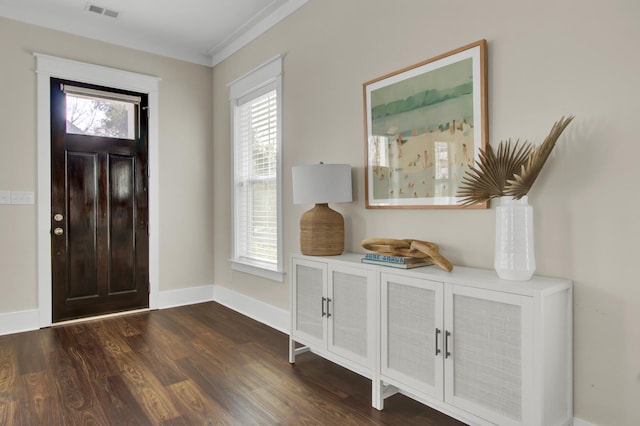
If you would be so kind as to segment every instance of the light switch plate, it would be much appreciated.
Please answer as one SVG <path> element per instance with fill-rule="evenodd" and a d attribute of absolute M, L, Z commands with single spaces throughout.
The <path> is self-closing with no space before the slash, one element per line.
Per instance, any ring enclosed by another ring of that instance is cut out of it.
<path fill-rule="evenodd" d="M 0 191 L 0 204 L 11 204 L 11 193 L 10 191 L 6 191 L 2 190 L 4 191 Z"/>
<path fill-rule="evenodd" d="M 23 205 L 34 204 L 34 192 L 24 191 L 11 191 L 11 204 L 18 205 Z"/>

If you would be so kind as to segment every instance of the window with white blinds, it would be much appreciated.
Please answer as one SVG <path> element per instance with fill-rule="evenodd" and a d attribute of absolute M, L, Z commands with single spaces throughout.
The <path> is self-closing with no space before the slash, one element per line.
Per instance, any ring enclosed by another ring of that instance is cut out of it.
<path fill-rule="evenodd" d="M 233 150 L 234 154 L 233 207 L 234 218 L 233 229 L 234 244 L 232 264 L 235 269 L 282 281 L 283 277 L 281 218 L 281 171 L 280 160 L 281 86 L 280 82 L 281 60 L 278 56 L 276 66 L 271 62 L 266 64 L 231 84 L 231 98 L 233 122 Z"/>

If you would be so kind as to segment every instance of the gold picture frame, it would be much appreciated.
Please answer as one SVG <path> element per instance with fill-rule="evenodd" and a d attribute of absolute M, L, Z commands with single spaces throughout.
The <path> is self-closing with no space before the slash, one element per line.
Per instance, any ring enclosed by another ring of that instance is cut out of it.
<path fill-rule="evenodd" d="M 475 164 L 481 150 L 485 149 L 488 139 L 486 39 L 476 42 L 372 80 L 363 84 L 365 132 L 365 182 L 366 208 L 463 208 L 456 193 L 467 170 Z M 486 202 L 465 208 L 487 208 L 490 204 Z"/>

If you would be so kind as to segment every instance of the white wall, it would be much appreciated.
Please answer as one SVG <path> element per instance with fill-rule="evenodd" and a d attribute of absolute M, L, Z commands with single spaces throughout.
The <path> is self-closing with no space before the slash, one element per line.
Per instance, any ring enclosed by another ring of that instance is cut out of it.
<path fill-rule="evenodd" d="M 66 58 L 159 77 L 160 129 L 160 291 L 170 291 L 213 284 L 213 254 L 212 231 L 213 203 L 210 190 L 213 177 L 210 162 L 213 153 L 211 116 L 212 77 L 210 68 L 179 61 L 99 42 L 0 18 L 0 144 L 0 190 L 36 191 L 37 174 L 36 161 L 36 81 L 34 52 Z M 0 314 L 37 309 L 37 287 L 36 206 L 0 205 Z"/>
<path fill-rule="evenodd" d="M 362 252 L 358 242 L 367 237 L 414 238 L 439 242 L 442 253 L 456 264 L 492 268 L 495 210 L 367 210 L 364 206 L 364 156 L 362 83 L 483 38 L 488 41 L 490 143 L 495 146 L 502 138 L 522 138 L 540 144 L 555 120 L 569 113 L 577 117 L 565 132 L 528 197 L 535 210 L 536 254 L 539 274 L 571 278 L 575 284 L 574 342 L 575 415 L 599 425 L 640 425 L 640 285 L 633 267 L 638 252 L 640 201 L 632 185 L 640 180 L 640 142 L 635 124 L 640 96 L 640 3 L 634 0 L 595 1 L 586 0 L 519 2 L 499 0 L 472 1 L 376 0 L 314 0 L 214 69 L 214 127 L 215 283 L 280 308 L 288 309 L 288 285 L 260 279 L 230 270 L 230 167 L 228 83 L 276 54 L 284 53 L 284 194 L 285 252 L 298 251 L 298 216 L 309 207 L 291 204 L 291 166 L 315 162 L 350 162 L 354 168 L 355 202 L 333 206 L 346 216 L 346 250 Z"/>

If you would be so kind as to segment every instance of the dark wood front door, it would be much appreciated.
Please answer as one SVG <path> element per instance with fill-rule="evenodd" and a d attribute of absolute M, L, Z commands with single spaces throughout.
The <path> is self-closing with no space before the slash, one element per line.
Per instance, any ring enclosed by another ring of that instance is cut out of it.
<path fill-rule="evenodd" d="M 148 193 L 147 157 L 148 153 L 146 95 L 72 82 L 51 78 L 51 225 L 53 322 L 102 314 L 148 307 L 149 295 L 148 270 Z"/>

